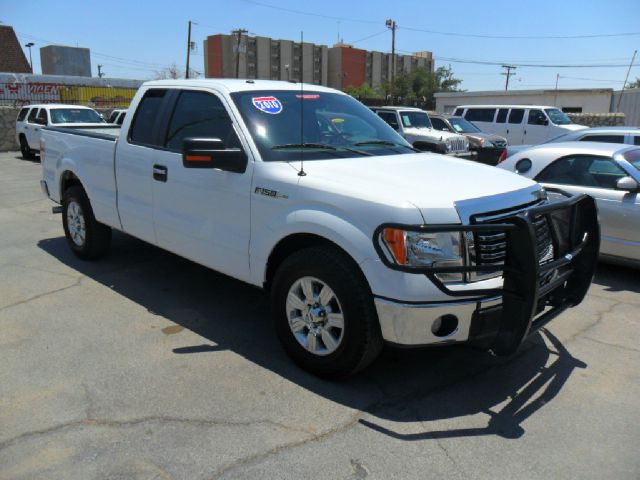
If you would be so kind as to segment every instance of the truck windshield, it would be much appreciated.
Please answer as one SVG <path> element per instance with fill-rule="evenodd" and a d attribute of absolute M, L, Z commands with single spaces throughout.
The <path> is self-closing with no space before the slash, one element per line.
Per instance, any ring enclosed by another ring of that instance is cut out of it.
<path fill-rule="evenodd" d="M 70 108 L 59 108 L 57 109 L 52 109 L 50 113 L 52 123 L 56 124 L 65 123 L 104 123 L 104 121 L 96 111 L 90 109 Z"/>
<path fill-rule="evenodd" d="M 545 109 L 545 111 L 549 117 L 552 123 L 556 125 L 565 125 L 572 124 L 572 121 L 565 113 L 558 109 Z"/>
<path fill-rule="evenodd" d="M 405 128 L 432 128 L 432 125 L 427 113 L 419 111 L 404 111 L 400 113 L 402 123 Z"/>
<path fill-rule="evenodd" d="M 461 133 L 481 133 L 480 129 L 472 123 L 461 117 L 453 117 L 448 119 L 449 121 L 456 132 Z"/>
<path fill-rule="evenodd" d="M 264 161 L 296 161 L 304 149 L 304 160 L 324 159 L 379 155 L 405 154 L 415 152 L 409 144 L 372 111 L 350 96 L 332 93 L 312 91 L 253 91 L 232 93 L 232 97 L 250 131 Z"/>

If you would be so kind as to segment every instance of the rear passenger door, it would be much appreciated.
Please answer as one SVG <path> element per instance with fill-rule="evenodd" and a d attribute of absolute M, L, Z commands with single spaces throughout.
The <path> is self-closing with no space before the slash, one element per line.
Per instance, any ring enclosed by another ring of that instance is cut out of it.
<path fill-rule="evenodd" d="M 218 138 L 223 141 L 225 148 L 241 148 L 248 154 L 248 145 L 241 140 L 224 98 L 211 91 L 197 90 L 175 90 L 175 104 L 171 109 L 161 148 L 154 157 L 153 169 L 165 171 L 165 179 L 154 179 L 152 188 L 154 203 L 153 219 L 158 245 L 171 251 L 221 272 L 243 279 L 249 279 L 250 200 L 253 163 L 250 159 L 244 174 L 209 168 L 187 168 L 183 167 L 182 150 L 184 138 Z"/>
<path fill-rule="evenodd" d="M 519 145 L 523 144 L 524 128 L 524 124 L 523 124 L 525 113 L 525 109 L 521 108 L 512 108 L 507 118 L 506 130 L 505 135 L 510 145 Z"/>
<path fill-rule="evenodd" d="M 37 123 L 37 119 L 41 114 L 39 113 L 45 109 L 39 108 L 32 109 L 27 118 L 24 129 L 26 138 L 30 148 L 35 150 L 39 149 L 39 139 L 40 141 L 39 133 L 41 126 Z"/>

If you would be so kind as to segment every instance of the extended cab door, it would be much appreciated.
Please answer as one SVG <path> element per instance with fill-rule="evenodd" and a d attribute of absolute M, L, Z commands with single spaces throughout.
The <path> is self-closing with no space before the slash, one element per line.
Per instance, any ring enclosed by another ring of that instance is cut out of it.
<path fill-rule="evenodd" d="M 224 98 L 210 91 L 196 90 L 174 90 L 175 99 L 163 138 L 161 149 L 155 152 L 153 163 L 154 178 L 152 182 L 154 205 L 153 218 L 158 245 L 187 258 L 237 278 L 248 280 L 249 276 L 250 195 L 253 167 L 253 162 L 249 161 L 243 174 L 211 168 L 186 168 L 183 164 L 183 140 L 189 138 L 211 139 L 216 137 L 224 142 L 224 148 L 240 148 L 248 152 L 247 146 L 241 142 Z"/>
<path fill-rule="evenodd" d="M 153 201 L 152 186 L 153 166 L 162 143 L 159 133 L 166 120 L 169 97 L 168 89 L 147 89 L 140 101 L 130 122 L 125 122 L 116 150 L 115 164 L 118 210 L 123 230 L 132 235 L 152 243 L 156 243 L 153 221 Z M 126 139 L 123 132 L 127 132 Z"/>

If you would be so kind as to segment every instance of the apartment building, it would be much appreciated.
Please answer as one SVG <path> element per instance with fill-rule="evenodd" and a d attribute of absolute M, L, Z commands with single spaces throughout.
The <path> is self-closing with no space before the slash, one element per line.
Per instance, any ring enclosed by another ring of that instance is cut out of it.
<path fill-rule="evenodd" d="M 301 81 L 342 89 L 352 86 L 358 87 L 365 84 L 375 88 L 390 80 L 393 62 L 391 54 L 354 48 L 350 45 L 339 43 L 330 48 L 325 45 L 318 45 L 306 42 L 302 43 L 289 40 L 276 40 L 268 37 L 250 36 L 243 33 L 229 35 L 219 34 L 208 36 L 204 41 L 204 62 L 205 78 L 246 78 Z M 409 73 L 418 68 L 424 68 L 434 71 L 432 52 L 424 51 L 411 55 L 396 55 L 395 67 L 396 74 Z"/>

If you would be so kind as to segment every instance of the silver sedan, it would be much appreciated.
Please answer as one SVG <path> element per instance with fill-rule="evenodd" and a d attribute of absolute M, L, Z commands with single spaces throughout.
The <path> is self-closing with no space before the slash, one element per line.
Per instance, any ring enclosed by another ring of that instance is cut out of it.
<path fill-rule="evenodd" d="M 515 154 L 497 166 L 509 170 L 538 181 L 545 186 L 559 188 L 572 194 L 585 193 L 595 198 L 597 202 L 601 226 L 601 258 L 640 266 L 640 148 L 626 145 L 582 141 L 547 144 L 540 145 Z"/>

